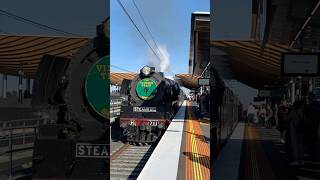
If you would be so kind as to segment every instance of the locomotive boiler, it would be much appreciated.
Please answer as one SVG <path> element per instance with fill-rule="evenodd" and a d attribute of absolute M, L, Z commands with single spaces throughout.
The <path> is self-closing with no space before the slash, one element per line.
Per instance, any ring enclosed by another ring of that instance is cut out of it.
<path fill-rule="evenodd" d="M 128 88 L 127 87 L 128 100 L 124 102 L 121 107 L 120 120 L 120 125 L 123 129 L 123 134 L 126 141 L 140 143 L 151 143 L 156 141 L 165 131 L 177 111 L 183 97 L 182 92 L 180 89 L 179 84 L 175 81 L 164 77 L 162 72 L 156 72 L 154 67 L 144 66 L 140 71 L 140 72 L 131 82 Z"/>

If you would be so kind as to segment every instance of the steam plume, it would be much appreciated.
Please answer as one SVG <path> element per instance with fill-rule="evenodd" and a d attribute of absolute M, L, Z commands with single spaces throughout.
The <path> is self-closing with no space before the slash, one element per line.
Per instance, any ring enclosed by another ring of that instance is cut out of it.
<path fill-rule="evenodd" d="M 170 57 L 168 52 L 166 46 L 158 44 L 159 50 L 162 52 L 157 54 L 160 58 L 160 60 L 156 57 L 151 49 L 148 49 L 148 65 L 152 66 L 156 68 L 156 70 L 163 72 L 167 71 L 169 69 L 170 61 Z"/>

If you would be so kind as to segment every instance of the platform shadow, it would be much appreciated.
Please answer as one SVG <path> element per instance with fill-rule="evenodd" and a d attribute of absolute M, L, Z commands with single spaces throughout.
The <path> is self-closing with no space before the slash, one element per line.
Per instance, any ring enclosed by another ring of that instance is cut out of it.
<path fill-rule="evenodd" d="M 197 162 L 201 165 L 208 169 L 210 169 L 210 156 L 208 156 L 196 153 L 188 152 L 183 152 L 183 155 L 187 157 L 193 162 Z"/>
<path fill-rule="evenodd" d="M 187 131 L 183 131 L 190 134 L 193 134 L 196 138 L 205 143 L 209 143 L 210 142 L 210 138 L 206 136 L 191 132 Z"/>
<path fill-rule="evenodd" d="M 261 161 L 255 160 L 255 162 L 258 166 L 261 175 L 268 175 L 266 168 L 266 164 L 269 164 L 272 172 L 276 179 L 287 180 L 298 180 L 303 178 L 308 179 L 319 179 L 320 175 L 320 163 L 315 162 L 311 162 L 305 161 L 305 165 L 295 166 L 291 166 L 290 164 L 292 161 L 291 149 L 291 145 L 285 144 L 280 143 L 280 135 L 277 129 L 264 128 L 259 125 L 254 125 L 250 124 L 252 125 L 247 125 L 245 130 L 248 134 L 248 126 L 251 126 L 257 136 L 253 138 L 249 138 L 245 135 L 243 142 L 240 167 L 241 167 L 239 178 L 241 180 L 248 180 L 247 173 L 252 174 L 252 169 L 255 169 L 250 167 L 250 153 L 246 153 L 246 151 L 252 151 L 253 148 L 257 153 L 257 158 Z M 286 139 L 288 140 L 289 136 Z"/>

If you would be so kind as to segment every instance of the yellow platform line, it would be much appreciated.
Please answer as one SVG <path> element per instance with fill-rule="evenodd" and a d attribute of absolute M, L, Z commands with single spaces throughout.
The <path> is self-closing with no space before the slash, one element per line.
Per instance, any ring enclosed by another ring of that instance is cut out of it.
<path fill-rule="evenodd" d="M 186 179 L 189 180 L 193 179 L 198 180 L 209 180 L 210 176 L 210 164 L 209 147 L 202 135 L 202 134 L 199 121 L 194 120 L 194 115 L 192 109 L 192 108 L 188 102 L 186 128 L 187 133 L 186 136 Z"/>

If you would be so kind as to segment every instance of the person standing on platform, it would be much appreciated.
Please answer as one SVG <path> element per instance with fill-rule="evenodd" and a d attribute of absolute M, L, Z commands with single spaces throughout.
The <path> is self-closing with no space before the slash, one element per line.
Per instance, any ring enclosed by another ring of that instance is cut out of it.
<path fill-rule="evenodd" d="M 280 132 L 280 142 L 284 144 L 285 143 L 285 139 L 287 131 L 288 124 L 287 119 L 288 109 L 286 101 L 282 101 L 278 109 L 278 114 L 277 112 L 278 120 L 278 129 Z"/>
<path fill-rule="evenodd" d="M 290 133 L 292 149 L 293 156 L 293 160 L 295 160 L 289 165 L 301 165 L 303 164 L 304 150 L 303 138 L 306 119 L 304 114 L 302 110 L 303 105 L 301 101 L 296 101 L 293 106 L 293 110 L 289 113 L 288 118 L 288 119 L 290 126 Z"/>
<path fill-rule="evenodd" d="M 265 105 L 263 104 L 260 110 L 260 115 L 259 113 L 260 118 L 260 122 L 262 125 L 262 127 L 265 123 L 266 119 L 266 112 Z"/>
<path fill-rule="evenodd" d="M 272 109 L 273 111 L 273 126 L 274 128 L 278 127 L 278 105 L 276 102 Z"/>
<path fill-rule="evenodd" d="M 266 117 L 267 115 L 266 119 L 266 123 L 265 124 L 266 128 L 270 128 L 272 125 L 273 112 L 269 104 L 268 103 L 266 110 Z"/>
<path fill-rule="evenodd" d="M 256 112 L 255 108 L 252 103 L 250 103 L 247 111 L 247 120 L 249 123 L 253 123 L 253 122 Z"/>
<path fill-rule="evenodd" d="M 318 133 L 319 129 L 320 117 L 320 104 L 316 99 L 315 95 L 313 94 L 311 94 L 309 98 L 309 102 L 311 102 L 306 106 L 305 110 L 306 118 L 306 124 L 305 139 L 308 152 L 308 153 L 310 160 L 314 161 L 316 160 L 317 152 L 320 154 L 320 149 L 317 149 Z"/>

